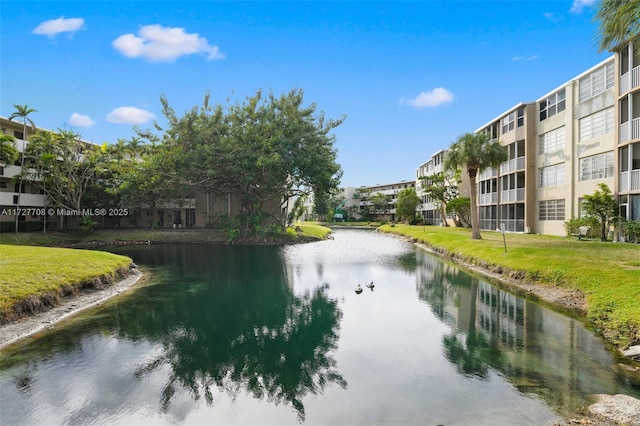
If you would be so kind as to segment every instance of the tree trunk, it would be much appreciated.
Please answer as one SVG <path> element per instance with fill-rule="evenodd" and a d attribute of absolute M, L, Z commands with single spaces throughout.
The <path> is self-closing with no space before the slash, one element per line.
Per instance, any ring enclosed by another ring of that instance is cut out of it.
<path fill-rule="evenodd" d="M 471 239 L 482 239 L 479 229 L 479 223 L 477 203 L 477 190 L 476 183 L 477 169 L 468 169 L 468 173 L 470 180 L 470 199 L 471 221 L 472 232 Z"/>

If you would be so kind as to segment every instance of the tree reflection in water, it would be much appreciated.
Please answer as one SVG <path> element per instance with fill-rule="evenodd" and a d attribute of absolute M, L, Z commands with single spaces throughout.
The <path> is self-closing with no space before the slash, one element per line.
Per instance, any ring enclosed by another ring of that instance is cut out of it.
<path fill-rule="evenodd" d="M 129 339 L 145 339 L 160 343 L 163 349 L 161 354 L 135 371 L 136 378 L 141 379 L 169 365 L 171 373 L 167 376 L 160 403 L 161 410 L 167 411 L 179 386 L 187 390 L 196 401 L 202 398 L 209 404 L 214 404 L 214 388 L 224 391 L 233 399 L 243 392 L 276 404 L 291 404 L 297 412 L 299 421 L 305 421 L 305 410 L 302 400 L 305 395 L 321 393 L 326 386 L 333 383 L 345 388 L 347 383 L 337 370 L 332 351 L 336 349 L 339 336 L 339 323 L 342 315 L 337 300 L 329 299 L 327 286 L 320 286 L 311 292 L 301 296 L 293 295 L 284 278 L 282 262 L 274 250 L 247 250 L 240 248 L 231 256 L 228 250 L 207 259 L 206 265 L 195 265 L 194 257 L 184 256 L 182 272 L 204 270 L 208 282 L 204 285 L 189 286 L 195 291 L 171 292 L 161 299 L 171 299 L 171 303 L 148 306 L 141 305 L 124 310 L 129 317 L 133 309 L 136 317 L 120 321 L 120 334 Z M 158 286 L 157 291 L 169 291 L 166 286 Z M 217 263 L 223 263 L 225 268 L 217 268 Z M 247 265 L 251 265 L 251 273 L 247 272 Z"/>

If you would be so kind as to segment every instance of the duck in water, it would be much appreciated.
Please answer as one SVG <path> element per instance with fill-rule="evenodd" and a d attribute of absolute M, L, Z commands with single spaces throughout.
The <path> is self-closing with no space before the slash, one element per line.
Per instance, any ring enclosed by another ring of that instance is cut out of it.
<path fill-rule="evenodd" d="M 355 289 L 356 294 L 358 294 L 362 293 L 363 289 L 361 287 L 359 283 Z"/>
<path fill-rule="evenodd" d="M 372 280 L 371 282 L 367 283 L 366 286 L 367 288 L 371 289 L 372 292 L 374 288 L 374 284 Z"/>

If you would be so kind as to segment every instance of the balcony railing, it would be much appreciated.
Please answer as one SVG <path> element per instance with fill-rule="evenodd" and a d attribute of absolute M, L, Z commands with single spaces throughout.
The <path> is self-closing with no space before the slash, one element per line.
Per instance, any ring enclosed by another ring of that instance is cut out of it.
<path fill-rule="evenodd" d="M 478 199 L 479 206 L 480 205 L 486 205 L 497 204 L 497 193 L 493 192 L 495 193 L 489 193 L 479 194 Z"/>
<path fill-rule="evenodd" d="M 640 87 L 640 66 L 638 66 L 629 71 L 623 74 L 620 78 L 619 95 L 622 95 L 639 87 Z"/>
<path fill-rule="evenodd" d="M 623 95 L 629 91 L 630 81 L 630 73 L 626 71 L 620 78 L 619 95 Z"/>
<path fill-rule="evenodd" d="M 483 170 L 484 171 L 477 175 L 477 181 L 484 180 L 497 176 L 497 170 L 493 168 L 490 168 Z"/>
<path fill-rule="evenodd" d="M 523 201 L 525 192 L 524 188 L 517 188 L 519 189 L 514 189 L 501 191 L 500 195 L 501 199 L 501 203 L 520 201 Z"/>
<path fill-rule="evenodd" d="M 525 169 L 525 157 L 517 157 L 517 158 L 509 160 L 505 162 L 500 165 L 500 173 L 505 174 L 519 170 Z"/>
<path fill-rule="evenodd" d="M 638 117 L 626 122 L 622 123 L 619 128 L 619 144 L 623 143 L 630 140 L 640 139 L 640 117 Z"/>
<path fill-rule="evenodd" d="M 619 173 L 619 192 L 635 191 L 640 190 L 640 169 L 637 169 L 625 172 Z"/>
<path fill-rule="evenodd" d="M 22 193 L 19 200 L 21 208 L 36 207 L 43 207 L 44 205 L 45 199 L 43 194 L 32 194 Z M 18 192 L 0 192 L 0 205 L 7 206 L 16 206 L 16 203 L 14 203 L 14 196 L 18 196 Z"/>

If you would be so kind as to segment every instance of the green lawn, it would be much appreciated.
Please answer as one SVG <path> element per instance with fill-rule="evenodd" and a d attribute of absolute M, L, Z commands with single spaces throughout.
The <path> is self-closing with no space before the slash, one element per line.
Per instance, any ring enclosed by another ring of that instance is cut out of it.
<path fill-rule="evenodd" d="M 116 279 L 117 272 L 126 270 L 131 262 L 129 258 L 101 251 L 81 250 L 58 248 L 10 245 L 0 244 L 0 323 L 12 319 L 21 312 L 14 312 L 15 307 L 20 306 L 17 310 L 28 311 L 30 302 L 37 306 L 37 299 L 53 301 L 65 294 L 74 291 L 80 286 L 93 282 L 95 278 L 99 278 L 103 281 Z"/>
<path fill-rule="evenodd" d="M 379 228 L 382 232 L 392 232 L 411 237 L 421 242 L 468 258 L 474 263 L 485 262 L 491 266 L 498 265 L 525 273 L 525 278 L 548 284 L 581 290 L 587 296 L 588 316 L 611 342 L 623 347 L 632 344 L 640 344 L 640 245 L 585 240 L 579 241 L 571 237 L 560 237 L 526 234 L 505 234 L 507 249 L 505 253 L 502 233 L 482 230 L 482 240 L 470 240 L 470 229 L 401 225 L 385 225 Z"/>
<path fill-rule="evenodd" d="M 288 232 L 292 232 L 295 233 L 296 228 L 300 230 L 301 234 L 310 237 L 320 239 L 325 239 L 332 230 L 316 222 L 296 222 L 292 228 L 288 228 Z"/>

